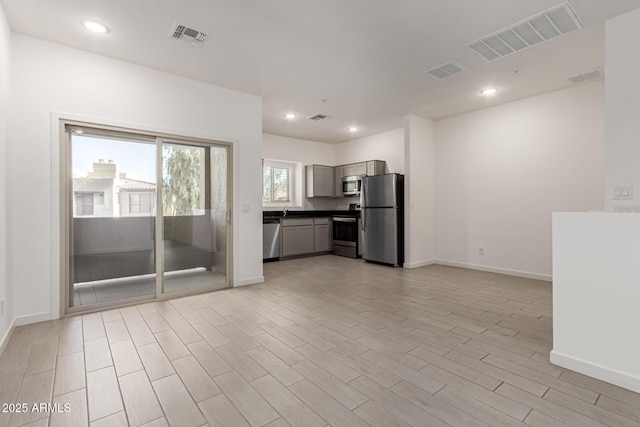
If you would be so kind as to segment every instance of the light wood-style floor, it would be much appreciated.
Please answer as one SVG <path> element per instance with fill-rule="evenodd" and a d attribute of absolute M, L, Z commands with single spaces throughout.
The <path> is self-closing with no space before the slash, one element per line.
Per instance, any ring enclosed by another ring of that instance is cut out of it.
<path fill-rule="evenodd" d="M 640 426 L 640 395 L 549 364 L 548 354 L 551 348 L 551 287 L 549 283 L 441 266 L 402 270 L 331 255 L 265 264 L 266 284 L 123 308 L 17 328 L 0 361 L 0 402 L 28 403 L 28 413 L 0 414 L 0 425 L 70 425 L 236 426 L 351 426 L 566 426 Z M 60 412 L 31 411 L 32 403 L 58 403 Z M 66 402 L 72 410 L 63 413 Z"/>

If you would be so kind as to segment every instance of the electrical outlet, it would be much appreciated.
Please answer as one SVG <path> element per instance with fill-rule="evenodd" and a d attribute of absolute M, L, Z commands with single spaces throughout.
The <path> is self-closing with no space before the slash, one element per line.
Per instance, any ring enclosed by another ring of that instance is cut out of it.
<path fill-rule="evenodd" d="M 480 247 L 478 250 L 479 255 L 483 256 L 485 255 L 485 251 L 483 247 Z"/>

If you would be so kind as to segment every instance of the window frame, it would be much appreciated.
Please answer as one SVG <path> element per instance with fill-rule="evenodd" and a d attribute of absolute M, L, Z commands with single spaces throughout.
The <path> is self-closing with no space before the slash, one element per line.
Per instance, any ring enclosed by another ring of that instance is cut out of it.
<path fill-rule="evenodd" d="M 281 160 L 263 159 L 263 190 L 262 207 L 276 207 L 281 208 L 286 206 L 289 207 L 293 207 L 300 206 L 301 202 L 299 191 L 301 187 L 301 172 L 300 174 L 301 167 L 300 163 Z M 289 187 L 288 192 L 289 200 L 285 201 L 264 201 L 265 186 L 264 173 L 266 167 L 285 169 L 289 169 Z"/>
<path fill-rule="evenodd" d="M 91 217 L 95 216 L 95 196 L 94 192 L 84 192 L 79 191 L 75 192 L 76 212 L 76 217 Z M 90 206 L 91 213 L 85 213 L 85 208 Z M 85 200 L 89 195 L 91 199 L 90 203 L 86 203 Z"/>
<path fill-rule="evenodd" d="M 129 199 L 128 204 L 128 214 L 134 214 L 140 216 L 150 216 L 153 212 L 154 205 L 153 204 L 155 193 L 149 192 L 128 192 Z M 142 197 L 147 197 L 149 209 L 147 210 L 142 210 L 143 204 Z M 134 196 L 138 198 L 138 203 L 132 203 L 132 199 Z M 132 206 L 139 206 L 137 211 L 132 210 Z"/>

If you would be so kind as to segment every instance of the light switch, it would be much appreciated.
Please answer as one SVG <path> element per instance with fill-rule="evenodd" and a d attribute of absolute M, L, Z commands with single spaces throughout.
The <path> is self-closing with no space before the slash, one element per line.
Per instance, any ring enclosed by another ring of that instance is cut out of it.
<path fill-rule="evenodd" d="M 613 187 L 612 196 L 613 200 L 629 200 L 633 199 L 633 185 L 618 185 Z"/>

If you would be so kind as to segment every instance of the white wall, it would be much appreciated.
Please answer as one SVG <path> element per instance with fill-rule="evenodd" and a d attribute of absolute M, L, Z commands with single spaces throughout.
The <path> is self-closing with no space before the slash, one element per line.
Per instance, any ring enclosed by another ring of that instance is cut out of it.
<path fill-rule="evenodd" d="M 404 132 L 404 127 L 389 131 L 352 140 L 336 145 L 336 164 L 344 164 L 360 162 L 370 160 L 383 160 L 387 162 L 387 173 L 405 173 Z"/>
<path fill-rule="evenodd" d="M 11 146 L 11 172 L 9 185 L 16 187 L 10 199 L 11 238 L 13 242 L 10 261 L 14 267 L 11 280 L 21 285 L 15 289 L 15 316 L 26 316 L 21 323 L 57 316 L 59 293 L 59 207 L 58 160 L 59 140 L 54 115 L 89 117 L 102 122 L 179 134 L 234 142 L 234 283 L 238 285 L 262 281 L 261 247 L 255 244 L 256 237 L 261 235 L 261 99 L 233 91 L 17 34 L 12 34 L 12 96 L 9 135 Z M 240 207 L 250 211 L 242 214 Z"/>
<path fill-rule="evenodd" d="M 640 288 L 638 279 L 640 275 L 640 214 L 628 213 L 555 213 L 553 217 L 553 350 L 550 357 L 553 363 L 640 393 L 640 341 L 638 331 L 640 323 L 640 311 L 637 306 L 640 299 Z"/>
<path fill-rule="evenodd" d="M 11 33 L 2 5 L 0 5 L 0 299 L 5 300 L 5 312 L 0 318 L 0 348 L 3 344 L 4 338 L 9 330 L 13 317 L 11 284 L 8 270 L 9 266 L 7 261 L 8 253 L 8 238 L 7 234 L 8 224 L 8 202 L 7 168 L 9 164 L 7 158 L 9 154 L 7 134 L 8 122 L 8 110 L 10 91 L 10 45 Z"/>
<path fill-rule="evenodd" d="M 435 125 L 433 121 L 409 114 L 405 119 L 404 137 L 405 196 L 405 267 L 413 268 L 431 264 L 435 261 L 436 254 L 435 231 L 436 226 L 435 216 Z"/>
<path fill-rule="evenodd" d="M 605 82 L 606 150 L 605 204 L 608 211 L 618 206 L 640 206 L 640 137 L 640 65 L 640 46 L 636 42 L 640 37 L 640 9 L 607 21 L 605 33 L 605 61 L 606 77 Z M 616 185 L 634 185 L 634 196 L 632 200 L 612 200 L 612 188 Z"/>
<path fill-rule="evenodd" d="M 286 137 L 268 134 L 263 134 L 263 146 L 262 155 L 264 159 L 277 160 L 282 160 L 292 162 L 299 162 L 302 164 L 301 175 L 301 190 L 302 205 L 292 207 L 298 210 L 304 209 L 311 210 L 333 210 L 336 206 L 336 200 L 328 198 L 308 198 L 304 197 L 306 183 L 304 169 L 304 165 L 316 164 L 332 166 L 336 165 L 335 149 L 335 145 L 307 140 Z M 276 208 L 264 208 L 264 210 L 279 210 Z"/>
<path fill-rule="evenodd" d="M 442 262 L 549 280 L 551 275 L 551 211 L 582 211 L 603 209 L 604 167 L 603 163 L 604 119 L 603 83 L 597 81 L 441 120 L 436 123 L 436 235 L 437 259 Z M 485 256 L 479 255 L 479 247 L 485 248 Z"/>

